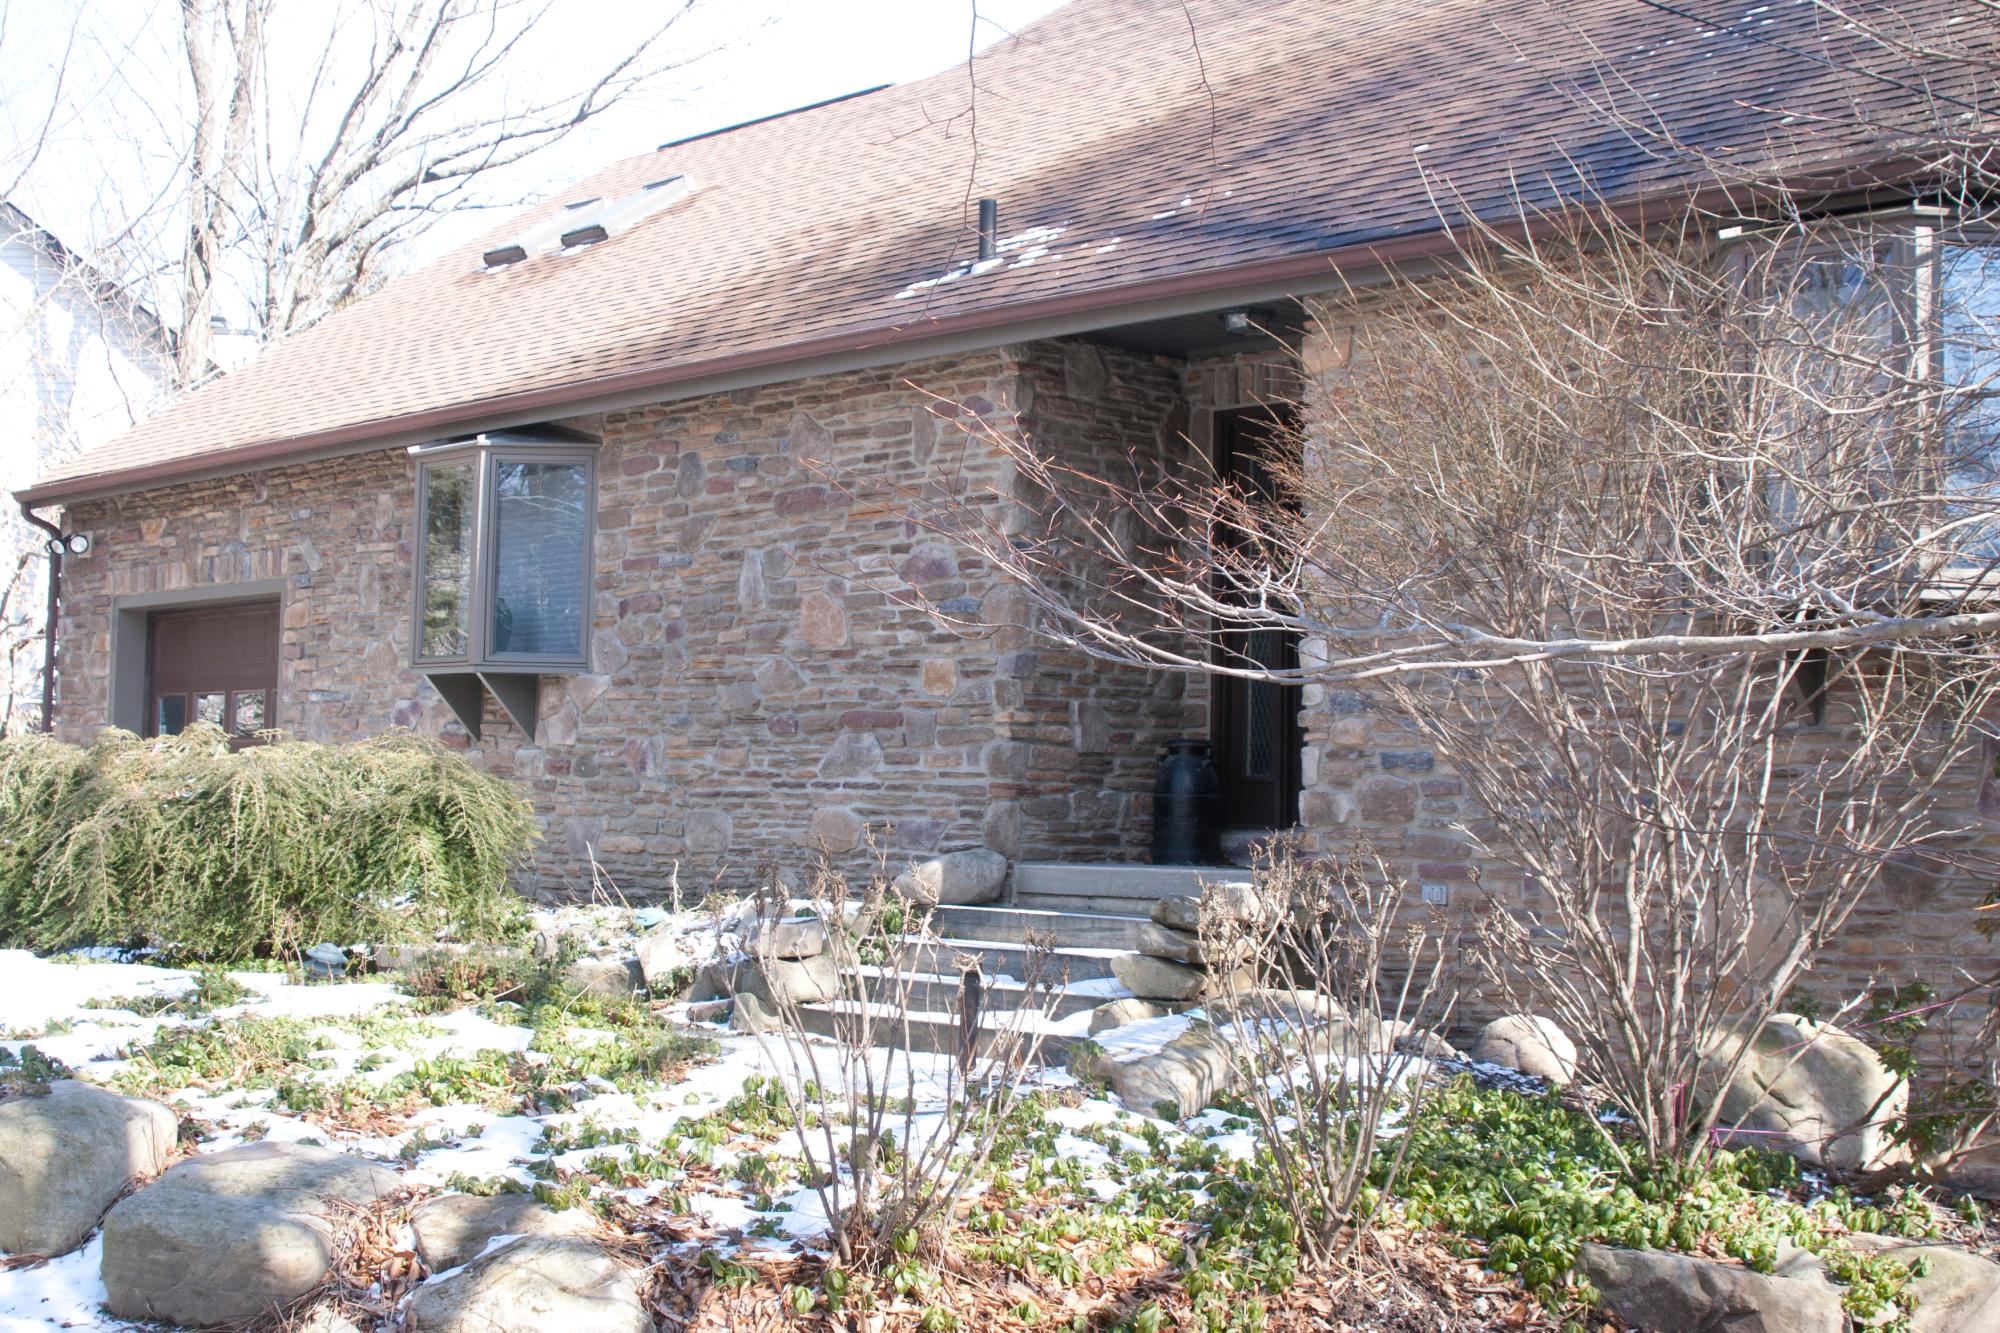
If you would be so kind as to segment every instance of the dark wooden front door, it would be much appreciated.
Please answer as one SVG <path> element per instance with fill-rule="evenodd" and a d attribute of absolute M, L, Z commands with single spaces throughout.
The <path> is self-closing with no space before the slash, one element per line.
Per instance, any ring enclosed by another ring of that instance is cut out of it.
<path fill-rule="evenodd" d="M 275 601 L 222 607 L 155 612 L 149 621 L 148 735 L 174 735 L 195 721 L 214 723 L 240 739 L 274 725 L 280 612 Z"/>
<path fill-rule="evenodd" d="M 1297 823 L 1302 745 L 1299 688 L 1217 675 L 1212 688 L 1212 744 L 1222 784 L 1226 825 L 1233 830 L 1283 830 Z M 1214 424 L 1215 462 L 1219 478 L 1273 504 L 1284 503 L 1268 467 L 1269 452 L 1289 439 L 1281 417 L 1259 408 L 1215 413 Z M 1279 629 L 1259 629 L 1228 633 L 1216 647 L 1217 661 L 1238 665 L 1253 663 L 1277 669 L 1294 668 L 1298 662 L 1297 636 Z"/>

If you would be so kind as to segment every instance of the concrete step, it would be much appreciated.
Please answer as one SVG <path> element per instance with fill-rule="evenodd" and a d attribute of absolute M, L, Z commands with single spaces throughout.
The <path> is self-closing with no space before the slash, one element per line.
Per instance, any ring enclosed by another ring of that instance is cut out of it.
<path fill-rule="evenodd" d="M 1062 1018 L 1093 1009 L 1111 1000 L 1129 997 L 1130 992 L 1113 978 L 1077 979 L 1058 993 L 1044 998 L 1053 1017 Z M 907 977 L 908 1004 L 915 1010 L 956 1014 L 961 992 L 961 980 L 957 975 L 935 976 L 926 974 Z M 1024 988 L 989 982 L 983 990 L 983 1004 L 988 1012 L 1003 1012 L 1017 1009 L 1025 997 Z M 869 998 L 885 1002 L 900 984 L 879 968 L 863 968 Z"/>
<path fill-rule="evenodd" d="M 1025 946 L 1020 943 L 946 937 L 935 941 L 907 939 L 899 949 L 902 966 L 921 972 L 954 977 L 961 971 L 956 960 L 962 957 L 975 958 L 987 978 L 1006 977 L 1020 979 L 1024 970 Z M 1058 948 L 1050 962 L 1059 975 L 1049 978 L 1052 984 L 1066 980 L 1069 984 L 1112 977 L 1111 959 L 1129 951 L 1122 948 Z"/>
<path fill-rule="evenodd" d="M 1104 948 L 1130 950 L 1135 948 L 1139 928 L 1147 919 L 1142 915 L 1055 911 L 1008 907 L 939 907 L 931 915 L 931 927 L 936 933 L 951 938 L 1012 943 L 1023 943 L 1030 933 L 1059 947 Z"/>
<path fill-rule="evenodd" d="M 908 1049 L 925 1052 L 949 1053 L 959 1051 L 962 1038 L 956 1015 L 942 1011 L 911 1010 L 906 1019 L 886 1006 L 878 1006 L 871 1035 L 875 1046 L 904 1050 L 906 1020 Z M 861 1030 L 851 1008 L 842 1013 L 841 1007 L 854 1003 L 837 1001 L 801 1005 L 799 1011 L 802 1024 L 809 1033 L 836 1039 L 853 1039 Z M 1036 1062 L 1060 1068 L 1079 1035 L 1044 1027 Z M 990 1054 L 995 1045 L 1020 1041 L 1003 1025 L 1013 1020 L 990 1013 L 979 1034 L 979 1053 Z"/>

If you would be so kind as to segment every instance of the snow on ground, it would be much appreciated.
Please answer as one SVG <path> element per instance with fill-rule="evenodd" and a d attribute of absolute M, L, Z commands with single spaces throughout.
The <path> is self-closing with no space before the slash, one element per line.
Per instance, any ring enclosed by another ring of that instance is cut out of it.
<path fill-rule="evenodd" d="M 348 1130 L 293 1111 L 277 1086 L 219 1082 L 167 1092 L 164 1099 L 210 1135 L 196 1149 L 207 1153 L 255 1140 L 320 1142 L 394 1166 L 411 1185 L 442 1189 L 473 1182 L 527 1189 L 546 1179 L 590 1182 L 611 1163 L 652 1164 L 636 1177 L 592 1186 L 642 1206 L 673 1206 L 706 1219 L 713 1244 L 727 1248 L 811 1244 L 826 1230 L 825 1203 L 801 1181 L 831 1160 L 824 1136 L 771 1128 L 750 1131 L 717 1115 L 755 1079 L 839 1086 L 844 1070 L 899 1106 L 888 1124 L 903 1145 L 941 1140 L 951 1126 L 944 1110 L 961 1085 L 953 1056 L 878 1050 L 860 1053 L 777 1035 L 753 1037 L 685 1021 L 685 1006 L 670 1006 L 662 1015 L 715 1041 L 715 1058 L 693 1064 L 670 1084 L 617 1086 L 593 1076 L 570 1084 L 571 1106 L 541 1114 L 514 1113 L 469 1101 L 430 1106 Z M 394 985 L 379 980 L 307 982 L 277 972 L 231 972 L 227 977 L 250 992 L 241 1002 L 214 1009 L 147 1013 L 197 990 L 197 973 L 100 956 L 46 959 L 21 951 L 0 951 L 0 1048 L 16 1056 L 27 1045 L 70 1066 L 75 1077 L 106 1083 L 153 1068 L 130 1058 L 172 1026 L 226 1024 L 252 1016 L 300 1023 L 313 1047 L 307 1065 L 287 1072 L 293 1086 L 380 1087 L 426 1063 L 498 1053 L 546 1065 L 535 1029 L 509 1020 L 518 1007 L 501 1003 L 419 1015 Z M 0 1267 L 0 1333 L 52 1328 L 127 1330 L 101 1312 L 100 1241 L 82 1249 L 38 1266 Z M 1048 1113 L 1060 1157 L 1082 1164 L 1085 1190 L 1107 1199 L 1125 1189 L 1110 1151 L 1087 1136 L 1115 1130 L 1114 1140 L 1138 1150 L 1145 1117 L 1090 1096 Z M 679 935 L 689 957 L 729 950 L 733 938 L 729 921 L 687 912 L 655 927 Z M 1178 1017 L 1121 1028 L 1098 1039 L 1119 1058 L 1133 1058 L 1185 1031 L 1189 1020 Z M 586 1051 L 622 1038 L 580 1020 L 553 1033 L 561 1048 Z M 1054 1090 L 1077 1089 L 1069 1074 L 1049 1068 L 1032 1075 L 1034 1085 Z M 1218 1122 L 1211 1128 L 1237 1154 L 1241 1122 Z M 1080 1036 L 1090 1015 L 1035 1026 Z M 730 1175 L 738 1167 L 767 1172 L 761 1189 Z M 1113 981 L 1081 986 L 1105 999 L 1124 992 Z M 700 1163 L 698 1178 L 673 1163 Z M 608 913 L 605 930 L 615 934 L 617 913 Z"/>
<path fill-rule="evenodd" d="M 99 1274 L 102 1255 L 102 1235 L 93 1235 L 83 1247 L 38 1266 L 0 1271 L 0 1333 L 39 1333 L 50 1328 L 108 1330 L 140 1327 L 109 1318 L 101 1309 L 107 1294 Z"/>
<path fill-rule="evenodd" d="M 58 1020 L 87 1020 L 96 1016 L 85 1004 L 127 998 L 174 998 L 194 988 L 196 978 L 191 972 L 134 963 L 45 959 L 23 950 L 0 950 L 0 1033 L 41 1029 Z"/>

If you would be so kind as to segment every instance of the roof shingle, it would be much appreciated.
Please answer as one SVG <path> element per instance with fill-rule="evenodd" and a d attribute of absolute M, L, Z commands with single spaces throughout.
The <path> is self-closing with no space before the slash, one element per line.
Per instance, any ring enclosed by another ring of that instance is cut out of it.
<path fill-rule="evenodd" d="M 1859 67 L 1890 64 L 1869 40 L 1810 0 L 1270 0 L 1076 0 L 962 68 L 614 163 L 495 235 L 460 249 L 270 348 L 252 365 L 185 396 L 129 433 L 45 475 L 25 496 L 55 500 L 397 431 L 418 420 L 445 433 L 501 400 L 583 401 L 612 387 L 688 380 L 721 363 L 768 362 L 772 378 L 810 349 L 871 342 L 886 347 L 957 320 L 1001 321 L 1052 302 L 1112 304 L 1155 283 L 1223 275 L 1436 232 L 1451 218 L 1434 187 L 1442 177 L 1453 205 L 1496 213 L 1583 196 L 1618 199 L 1688 183 L 1696 170 L 1687 157 L 1659 152 L 1653 129 L 1731 158 L 1789 166 L 1853 156 L 1869 136 L 1846 127 L 1859 111 L 1875 125 L 1922 114 L 1922 92 Z M 482 272 L 480 253 L 575 199 L 621 196 L 674 172 L 694 178 L 692 196 L 608 242 Z M 969 274 L 974 199 L 999 199 L 1002 236 L 1022 236 L 1000 263 Z M 1947 0 L 1863 4 L 1935 24 L 1953 12 Z"/>

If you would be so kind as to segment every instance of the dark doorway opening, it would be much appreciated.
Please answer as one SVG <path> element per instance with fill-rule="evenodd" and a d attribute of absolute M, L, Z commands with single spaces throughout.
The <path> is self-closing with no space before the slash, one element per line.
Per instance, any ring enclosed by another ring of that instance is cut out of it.
<path fill-rule="evenodd" d="M 153 612 L 148 623 L 147 736 L 173 735 L 197 721 L 219 725 L 242 745 L 260 730 L 275 726 L 279 630 L 279 610 L 275 601 Z"/>
<path fill-rule="evenodd" d="M 1211 696 L 1211 742 L 1222 786 L 1225 824 L 1229 831 L 1288 830 L 1296 823 L 1301 786 L 1302 737 L 1300 688 L 1227 676 L 1215 676 Z M 1289 448 L 1292 437 L 1289 420 L 1276 409 L 1248 408 L 1214 413 L 1214 464 L 1219 479 L 1272 504 L 1286 503 L 1269 467 L 1274 449 Z M 1298 666 L 1298 636 L 1282 629 L 1258 629 L 1228 633 L 1215 645 L 1217 663 L 1289 669 Z M 1220 533 L 1217 540 L 1243 540 Z"/>

